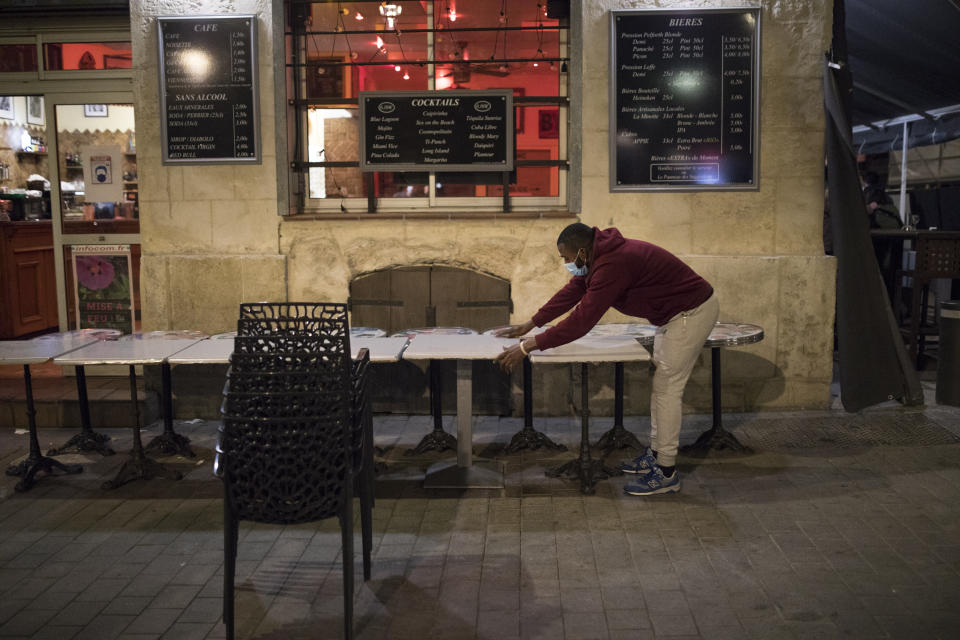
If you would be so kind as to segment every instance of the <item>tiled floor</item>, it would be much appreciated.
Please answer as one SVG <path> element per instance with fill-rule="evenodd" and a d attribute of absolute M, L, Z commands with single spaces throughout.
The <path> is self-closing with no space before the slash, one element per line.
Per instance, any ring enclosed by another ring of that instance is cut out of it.
<path fill-rule="evenodd" d="M 542 470 L 574 454 L 506 454 L 507 488 L 503 491 L 425 491 L 420 487 L 424 468 L 446 454 L 404 455 L 431 426 L 427 417 L 377 417 L 376 442 L 386 449 L 387 471 L 378 478 L 372 580 L 358 579 L 354 628 L 358 638 L 543 639 L 744 638 L 956 638 L 960 632 L 960 443 L 960 409 L 928 405 L 924 410 L 888 405 L 855 415 L 832 412 L 727 415 L 729 429 L 759 449 L 751 456 L 681 459 L 682 493 L 643 499 L 622 494 L 623 477 L 600 481 L 596 496 L 581 496 L 573 482 L 545 478 Z M 15 477 L 0 478 L 0 638 L 117 638 L 222 638 L 222 491 L 210 470 L 216 423 L 177 423 L 177 429 L 193 438 L 198 458 L 167 460 L 186 474 L 184 480 L 136 482 L 111 492 L 99 489 L 125 457 L 63 456 L 86 467 L 81 475 L 44 478 L 27 494 L 14 493 Z M 290 528 L 242 523 L 236 596 L 240 638 L 337 638 L 343 632 L 340 533 L 335 520 Z M 483 417 L 476 421 L 476 453 L 495 456 L 522 424 L 518 419 Z M 536 426 L 572 448 L 578 443 L 579 421 L 566 418 L 537 420 Z M 936 445 L 876 444 L 897 441 L 897 424 L 917 425 L 918 413 L 926 433 L 941 436 Z M 0 429 L 0 464 L 7 465 L 26 454 L 26 436 Z M 687 442 L 708 425 L 707 416 L 687 416 L 683 438 Z M 41 430 L 41 448 L 68 439 L 69 430 Z M 879 425 L 869 438 L 824 439 L 832 430 L 857 435 L 866 426 Z M 118 452 L 130 447 L 129 430 L 110 429 Z M 597 438 L 612 421 L 597 418 L 591 435 Z M 759 437 L 782 423 L 787 437 Z M 627 424 L 641 435 L 647 422 L 636 418 Z M 877 440 L 877 428 L 892 438 Z"/>

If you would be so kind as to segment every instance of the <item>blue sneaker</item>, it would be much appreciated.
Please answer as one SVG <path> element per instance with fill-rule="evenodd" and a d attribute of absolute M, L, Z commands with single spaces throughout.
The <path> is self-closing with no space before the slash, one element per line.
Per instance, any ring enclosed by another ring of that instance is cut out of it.
<path fill-rule="evenodd" d="M 628 483 L 624 486 L 624 490 L 627 494 L 640 496 L 644 496 L 675 492 L 680 491 L 680 477 L 679 472 L 675 469 L 673 475 L 668 478 L 664 476 L 662 470 L 655 464 L 650 472 L 633 482 Z"/>
<path fill-rule="evenodd" d="M 631 461 L 624 461 L 620 463 L 619 470 L 624 473 L 638 475 L 645 475 L 651 471 L 656 464 L 656 459 L 651 448 L 647 447 L 644 453 Z"/>

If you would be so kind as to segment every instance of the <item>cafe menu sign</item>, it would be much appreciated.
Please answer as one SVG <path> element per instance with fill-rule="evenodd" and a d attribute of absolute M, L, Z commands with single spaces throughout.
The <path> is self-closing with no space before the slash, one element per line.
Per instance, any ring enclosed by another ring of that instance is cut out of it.
<path fill-rule="evenodd" d="M 361 126 L 360 147 L 360 168 L 364 171 L 512 171 L 514 163 L 514 137 L 512 89 L 480 91 L 394 92 L 363 92 L 359 93 Z"/>
<path fill-rule="evenodd" d="M 131 253 L 129 245 L 74 245 L 71 252 L 74 278 L 75 322 L 76 329 L 102 328 L 118 330 L 125 334 L 132 333 L 134 328 L 133 284 L 131 274 Z"/>
<path fill-rule="evenodd" d="M 758 188 L 759 8 L 689 10 L 611 11 L 611 43 L 610 126 L 611 191 L 672 190 L 742 190 Z"/>
<path fill-rule="evenodd" d="M 260 163 L 257 69 L 256 15 L 161 17 L 157 19 L 159 48 L 162 139 L 163 164 L 240 163 Z"/>

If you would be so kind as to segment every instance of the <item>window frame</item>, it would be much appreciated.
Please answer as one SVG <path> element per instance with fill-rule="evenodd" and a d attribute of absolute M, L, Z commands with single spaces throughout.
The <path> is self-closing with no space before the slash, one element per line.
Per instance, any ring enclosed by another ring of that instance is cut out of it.
<path fill-rule="evenodd" d="M 358 97 L 324 100 L 310 100 L 296 96 L 306 96 L 307 42 L 309 29 L 295 30 L 290 26 L 296 5 L 311 6 L 310 2 L 303 0 L 285 0 L 283 15 L 283 75 L 288 108 L 287 142 L 289 146 L 287 170 L 289 208 L 280 214 L 289 219 L 305 218 L 318 215 L 322 217 L 348 217 L 352 214 L 400 214 L 414 210 L 420 213 L 444 215 L 462 212 L 496 214 L 550 212 L 569 213 L 572 198 L 570 176 L 572 165 L 569 155 L 572 114 L 570 73 L 575 70 L 571 58 L 571 26 L 569 18 L 558 19 L 557 25 L 547 27 L 558 32 L 557 96 L 514 96 L 514 107 L 558 107 L 561 115 L 557 147 L 557 158 L 544 161 L 518 161 L 515 168 L 544 166 L 557 167 L 557 196 L 511 196 L 508 187 L 501 196 L 439 196 L 436 192 L 437 171 L 428 171 L 428 196 L 421 198 L 391 198 L 377 195 L 315 198 L 309 198 L 309 168 L 314 167 L 359 167 L 359 160 L 344 162 L 308 162 L 308 111 L 313 108 L 358 108 Z M 427 2 L 427 23 L 434 26 L 427 32 L 427 91 L 436 91 L 435 34 L 435 9 L 437 0 Z M 374 172 L 363 174 L 367 192 L 371 192 Z M 296 148 L 301 149 L 302 159 L 296 157 Z M 345 62 L 347 70 L 358 66 Z M 294 95 L 289 95 L 295 83 Z"/>

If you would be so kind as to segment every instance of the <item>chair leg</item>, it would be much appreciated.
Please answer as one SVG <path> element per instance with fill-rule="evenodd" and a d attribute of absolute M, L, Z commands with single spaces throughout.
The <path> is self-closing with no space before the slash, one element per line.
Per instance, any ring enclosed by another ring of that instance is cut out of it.
<path fill-rule="evenodd" d="M 353 499 L 352 482 L 346 482 L 344 492 L 344 504 L 340 519 L 342 538 L 343 575 L 344 621 L 344 640 L 353 640 L 353 600 L 354 580 L 353 576 L 354 566 L 353 531 Z"/>
<path fill-rule="evenodd" d="M 226 640 L 233 640 L 235 633 L 234 616 L 235 594 L 235 578 L 238 536 L 238 522 L 228 502 L 225 498 L 224 503 L 224 582 L 223 605 L 223 618 L 226 630 Z"/>
<path fill-rule="evenodd" d="M 372 510 L 373 494 L 372 471 L 372 460 L 368 460 L 361 476 L 360 483 L 360 499 L 361 521 L 363 568 L 363 577 L 364 581 L 370 580 L 371 574 L 372 528 Z"/>

